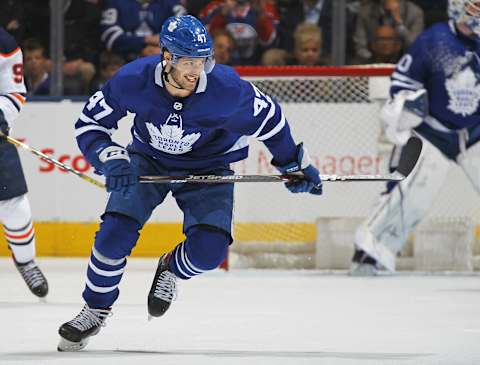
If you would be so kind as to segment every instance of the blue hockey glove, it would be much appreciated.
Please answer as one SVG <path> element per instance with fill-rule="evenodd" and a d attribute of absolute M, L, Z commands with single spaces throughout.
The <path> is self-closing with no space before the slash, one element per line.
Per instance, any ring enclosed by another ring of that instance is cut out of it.
<path fill-rule="evenodd" d="M 9 134 L 9 125 L 5 118 L 4 114 L 2 110 L 0 110 L 0 132 L 6 136 L 10 135 Z"/>
<path fill-rule="evenodd" d="M 106 187 L 108 192 L 113 192 L 111 191 L 120 192 L 126 196 L 130 193 L 130 188 L 138 182 L 138 177 L 130 163 L 130 159 L 127 151 L 122 147 L 115 145 L 104 148 L 99 154 L 98 157 L 100 161 L 103 164 L 101 169 L 106 178 Z"/>
<path fill-rule="evenodd" d="M 295 175 L 300 172 L 299 177 L 294 179 L 284 184 L 292 193 L 298 193 L 307 192 L 316 195 L 321 195 L 323 191 L 321 178 L 318 170 L 310 163 L 310 159 L 307 152 L 303 147 L 303 142 L 297 146 L 297 156 L 296 160 L 283 166 L 278 166 L 273 159 L 271 164 L 276 167 L 282 174 L 293 174 Z"/>

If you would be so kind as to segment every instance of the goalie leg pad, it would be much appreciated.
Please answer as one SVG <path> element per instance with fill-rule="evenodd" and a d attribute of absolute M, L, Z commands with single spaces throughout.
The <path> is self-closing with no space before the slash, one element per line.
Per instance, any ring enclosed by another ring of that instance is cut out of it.
<path fill-rule="evenodd" d="M 480 142 L 477 142 L 457 158 L 457 161 L 460 166 L 469 180 L 476 191 L 480 194 Z"/>
<path fill-rule="evenodd" d="M 30 206 L 26 195 L 21 195 L 21 196 L 6 200 L 0 201 L 0 220 L 3 224 L 5 237 L 17 263 L 25 263 L 31 261 L 35 256 L 35 237 Z"/>
<path fill-rule="evenodd" d="M 450 167 L 449 161 L 442 155 L 440 151 L 427 141 L 423 139 L 423 146 L 422 153 L 416 167 L 408 177 L 400 182 L 387 193 L 383 194 L 366 221 L 357 229 L 355 236 L 355 246 L 363 251 L 376 260 L 379 266 L 391 271 L 395 271 L 395 257 L 405 244 L 409 233 L 425 216 L 442 186 Z"/>

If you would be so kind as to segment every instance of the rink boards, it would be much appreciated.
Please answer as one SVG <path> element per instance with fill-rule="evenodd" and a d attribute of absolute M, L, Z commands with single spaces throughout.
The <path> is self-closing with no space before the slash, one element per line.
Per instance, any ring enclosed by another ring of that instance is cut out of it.
<path fill-rule="evenodd" d="M 281 184 L 237 184 L 235 199 L 235 239 L 239 241 L 283 242 L 287 245 L 314 241 L 316 236 L 315 220 L 321 217 L 364 217 L 383 187 L 383 183 L 333 183 L 325 186 L 323 197 L 290 194 Z M 22 150 L 21 155 L 30 191 L 30 197 L 37 235 L 37 250 L 40 255 L 53 256 L 80 256 L 88 253 L 108 196 L 105 191 L 55 167 Z M 379 124 L 375 117 L 379 106 L 375 104 L 296 104 L 284 104 L 283 109 L 290 122 L 296 140 L 305 142 L 315 164 L 323 174 L 372 174 L 384 172 L 385 153 L 378 144 Z M 74 139 L 74 124 L 83 106 L 83 102 L 72 102 L 67 100 L 59 102 L 33 102 L 27 103 L 13 131 L 12 136 L 75 168 L 100 180 L 93 172 L 80 153 Z M 136 256 L 155 256 L 173 246 L 183 239 L 182 230 L 182 214 L 172 198 L 168 198 L 154 213 L 150 222 L 143 231 L 141 240 L 134 252 Z M 478 216 L 477 197 L 458 170 L 452 170 L 449 180 L 433 208 L 432 215 Z M 275 172 L 269 164 L 271 156 L 261 143 L 253 142 L 248 161 L 235 164 L 236 173 L 270 174 Z M 130 140 L 129 131 L 131 116 L 120 122 L 120 129 L 113 137 L 118 143 L 126 144 Z M 7 254 L 6 245 L 0 243 L 0 254 Z M 359 123 L 351 123 L 352 114 Z M 463 204 L 455 204 L 459 199 Z M 348 120 L 348 125 L 341 123 Z"/>

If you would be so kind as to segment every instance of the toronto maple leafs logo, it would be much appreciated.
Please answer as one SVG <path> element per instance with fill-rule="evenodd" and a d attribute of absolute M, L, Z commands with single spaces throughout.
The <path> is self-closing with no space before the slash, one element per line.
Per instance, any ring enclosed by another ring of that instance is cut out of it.
<path fill-rule="evenodd" d="M 455 74 L 449 79 L 446 82 L 446 87 L 449 97 L 449 102 L 448 109 L 455 113 L 463 116 L 464 117 L 474 114 L 478 108 L 480 100 L 480 86 L 477 82 L 475 75 L 471 68 L 469 67 Z"/>
<path fill-rule="evenodd" d="M 150 145 L 154 148 L 163 152 L 176 155 L 184 154 L 192 150 L 192 146 L 200 137 L 202 133 L 195 133 L 184 135 L 182 116 L 176 113 L 171 113 L 164 124 L 159 129 L 152 123 L 145 123 L 150 135 Z"/>
<path fill-rule="evenodd" d="M 168 26 L 168 30 L 169 32 L 173 32 L 178 26 L 178 22 L 176 21 L 171 22 Z"/>

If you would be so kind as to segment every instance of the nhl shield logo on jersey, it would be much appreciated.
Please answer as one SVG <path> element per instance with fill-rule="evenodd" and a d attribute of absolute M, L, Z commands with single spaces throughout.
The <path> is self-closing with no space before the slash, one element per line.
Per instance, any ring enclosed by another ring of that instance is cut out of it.
<path fill-rule="evenodd" d="M 449 102 L 448 109 L 455 113 L 465 117 L 473 114 L 477 111 L 480 100 L 480 86 L 477 82 L 476 76 L 470 67 L 468 67 L 463 70 L 453 75 L 450 79 L 446 80 L 446 87 L 449 97 Z"/>
<path fill-rule="evenodd" d="M 154 148 L 165 153 L 177 155 L 180 154 L 184 154 L 192 150 L 193 144 L 201 137 L 201 133 L 195 133 L 184 135 L 182 115 L 175 113 L 171 113 L 164 124 L 159 129 L 152 123 L 145 123 L 150 135 L 150 145 Z"/>

